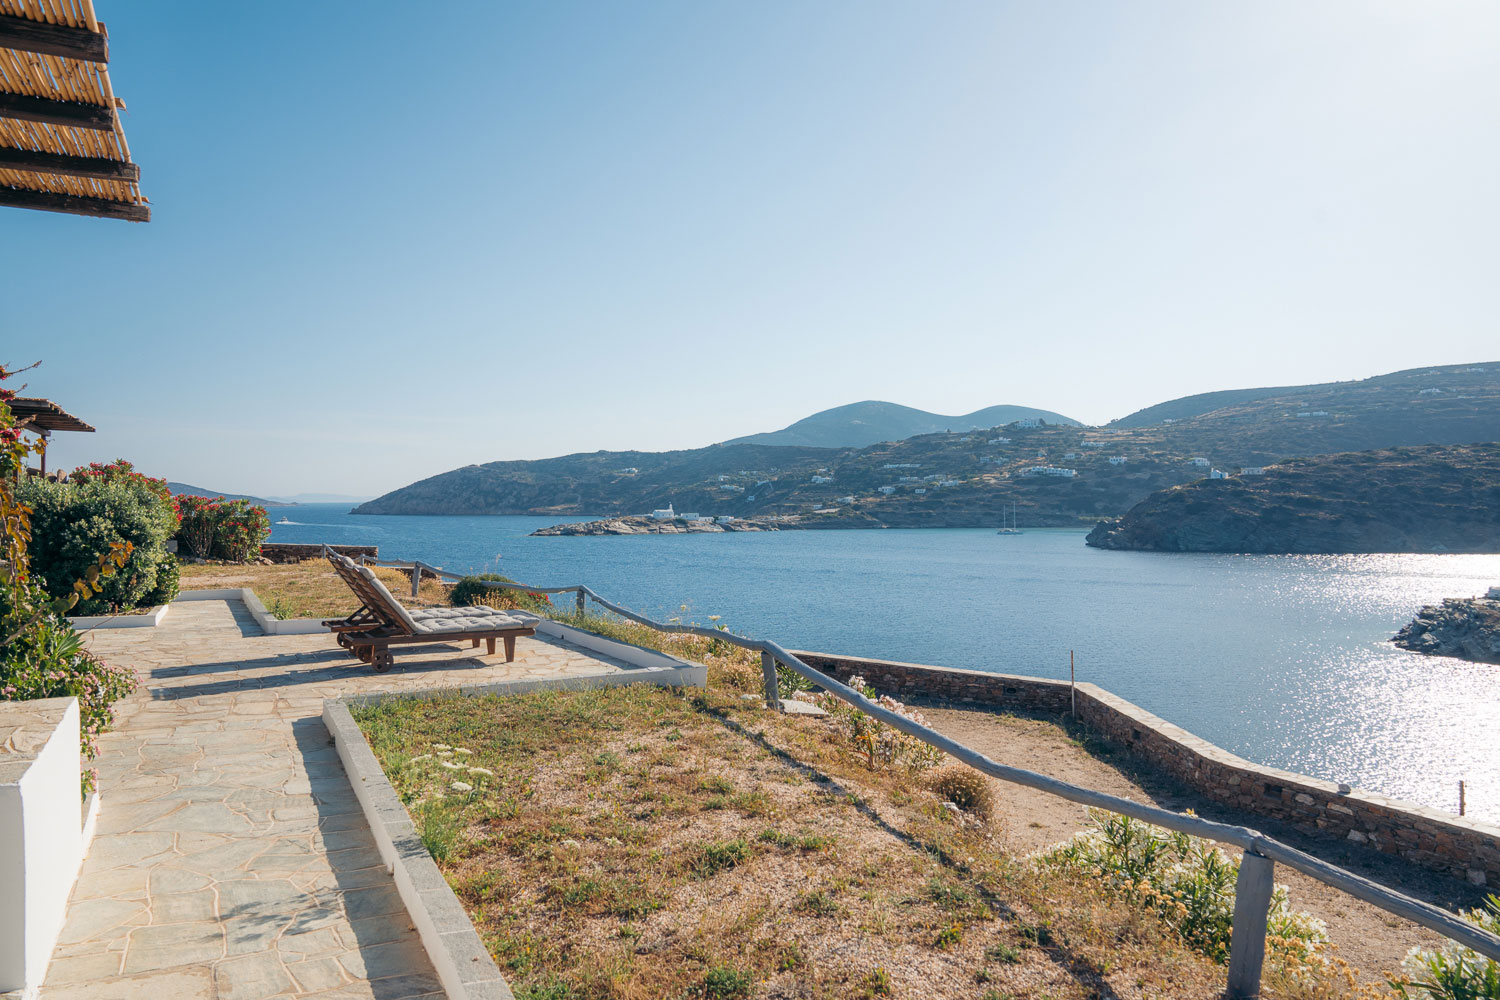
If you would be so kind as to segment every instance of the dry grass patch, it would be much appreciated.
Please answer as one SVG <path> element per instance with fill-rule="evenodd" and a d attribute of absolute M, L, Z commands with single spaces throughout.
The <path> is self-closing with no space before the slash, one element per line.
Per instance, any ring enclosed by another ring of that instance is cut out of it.
<path fill-rule="evenodd" d="M 233 588 L 251 588 L 275 617 L 285 619 L 343 617 L 358 607 L 358 601 L 325 560 L 318 558 L 295 563 L 268 565 L 224 565 L 183 563 L 181 567 L 181 590 Z M 410 574 L 394 569 L 371 567 L 390 591 L 409 607 L 447 605 L 450 587 L 431 579 L 423 579 L 417 599 L 410 596 Z"/>
<path fill-rule="evenodd" d="M 1222 989 L 1222 970 L 1188 950 L 1162 920 L 1122 902 L 1102 898 L 1080 879 L 1005 855 L 992 825 L 953 811 L 905 769 L 869 770 L 844 749 L 826 722 L 767 713 L 723 681 L 737 669 L 729 662 L 708 692 L 677 693 L 648 686 L 518 697 L 394 700 L 355 710 L 371 744 L 494 955 L 522 999 L 760 997 L 1213 997 Z"/>

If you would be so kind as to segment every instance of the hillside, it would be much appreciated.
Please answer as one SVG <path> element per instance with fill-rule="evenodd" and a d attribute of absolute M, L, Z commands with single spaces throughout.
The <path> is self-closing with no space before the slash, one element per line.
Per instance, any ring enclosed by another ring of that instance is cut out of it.
<path fill-rule="evenodd" d="M 1088 544 L 1100 548 L 1163 551 L 1286 553 L 1427 552 L 1500 552 L 1500 444 L 1410 447 L 1331 455 L 1283 462 L 1260 475 L 1198 481 L 1155 493 L 1130 509 L 1117 523 L 1101 523 L 1088 535 Z"/>
<path fill-rule="evenodd" d="M 168 481 L 167 485 L 172 495 L 185 495 L 209 498 L 223 497 L 232 500 L 246 500 L 253 504 L 266 507 L 289 506 L 296 504 L 246 495 L 207 490 L 186 484 Z"/>
<path fill-rule="evenodd" d="M 747 444 L 833 448 L 842 447 L 864 447 L 882 442 L 903 440 L 915 436 L 950 431 L 959 433 L 1000 426 L 1026 418 L 1037 418 L 1051 424 L 1078 425 L 1077 421 L 1052 411 L 1012 405 L 997 405 L 960 416 L 947 416 L 883 401 L 864 401 L 822 411 L 802 419 L 779 431 L 755 434 L 727 441 L 728 445 Z"/>
<path fill-rule="evenodd" d="M 1152 406 L 1108 425 L 1112 429 L 1151 435 L 1168 445 L 1207 453 L 1222 466 L 1266 464 L 1285 457 L 1425 444 L 1458 444 L 1500 440 L 1500 362 L 1408 370 L 1356 381 L 1278 388 L 1235 390 L 1188 397 Z"/>
<path fill-rule="evenodd" d="M 672 504 L 677 511 L 740 517 L 833 511 L 811 519 L 818 527 L 947 526 L 995 525 L 1014 502 L 1021 526 L 1081 526 L 1122 514 L 1155 491 L 1205 477 L 1211 466 L 1231 471 L 1295 457 L 1419 444 L 1461 444 L 1500 440 L 1500 364 L 1417 370 L 1356 382 L 1304 387 L 1254 399 L 1213 394 L 1217 407 L 1203 414 L 1136 427 L 1091 428 L 1049 423 L 1032 428 L 1011 424 L 977 432 L 931 433 L 859 447 L 825 448 L 732 444 L 675 452 L 594 452 L 538 461 L 495 462 L 453 470 L 385 495 L 356 509 L 368 514 L 524 514 L 617 516 L 639 514 Z M 1071 470 L 1072 476 L 1026 474 L 1035 465 Z"/>

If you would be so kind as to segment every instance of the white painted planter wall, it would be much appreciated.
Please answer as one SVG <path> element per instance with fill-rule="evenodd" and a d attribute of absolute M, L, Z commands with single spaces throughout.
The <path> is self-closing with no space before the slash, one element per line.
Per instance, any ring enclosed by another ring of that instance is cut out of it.
<path fill-rule="evenodd" d="M 80 809 L 80 723 L 77 699 L 61 698 L 15 703 L 0 703 L 0 729 L 8 712 L 45 711 L 55 721 L 38 750 L 0 755 L 0 993 L 15 991 L 27 999 L 37 996 L 65 919 L 66 907 L 92 832 L 97 799 L 92 797 L 85 808 Z"/>

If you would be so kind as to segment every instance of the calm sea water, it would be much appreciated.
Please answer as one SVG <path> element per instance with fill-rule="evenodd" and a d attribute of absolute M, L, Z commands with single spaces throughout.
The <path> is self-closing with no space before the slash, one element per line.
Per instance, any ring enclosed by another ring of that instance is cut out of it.
<path fill-rule="evenodd" d="M 1085 547 L 1081 531 L 1041 530 L 1001 537 L 988 530 L 888 530 L 529 539 L 527 533 L 556 520 L 530 517 L 353 516 L 340 504 L 273 509 L 298 523 L 273 526 L 273 541 L 378 544 L 383 558 L 415 558 L 456 571 L 496 570 L 537 587 L 585 583 L 605 596 L 655 617 L 707 622 L 714 614 L 736 631 L 775 639 L 789 647 L 1066 679 L 1070 649 L 1077 657 L 1078 678 L 1102 685 L 1148 710 L 1249 759 L 1457 811 L 1457 781 L 1467 780 L 1469 814 L 1500 822 L 1500 667 L 1405 653 L 1386 641 L 1421 605 L 1452 596 L 1473 596 L 1500 582 L 1500 556 L 1454 555 L 1266 556 L 1105 552 Z"/>

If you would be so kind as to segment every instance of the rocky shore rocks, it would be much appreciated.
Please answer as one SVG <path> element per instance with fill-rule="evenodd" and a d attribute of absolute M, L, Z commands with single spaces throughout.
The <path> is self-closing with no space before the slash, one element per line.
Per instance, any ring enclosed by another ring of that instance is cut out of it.
<path fill-rule="evenodd" d="M 1457 657 L 1477 662 L 1500 663 L 1500 588 L 1491 588 L 1487 597 L 1471 599 L 1445 599 L 1442 604 L 1423 607 L 1412 622 L 1402 628 L 1391 641 L 1402 648 L 1426 654 Z"/>

